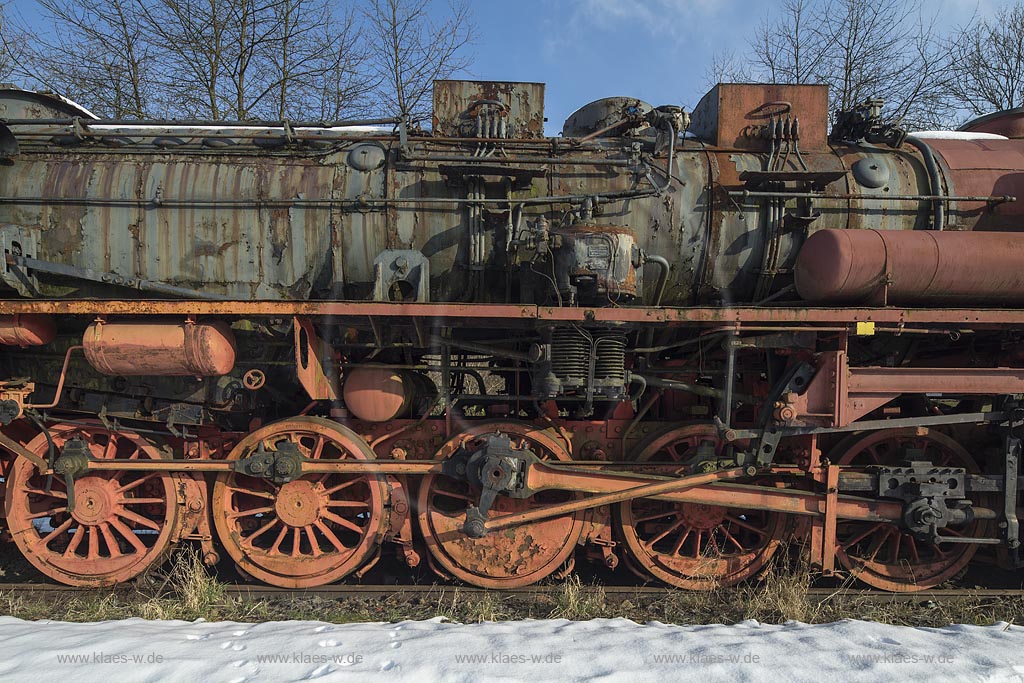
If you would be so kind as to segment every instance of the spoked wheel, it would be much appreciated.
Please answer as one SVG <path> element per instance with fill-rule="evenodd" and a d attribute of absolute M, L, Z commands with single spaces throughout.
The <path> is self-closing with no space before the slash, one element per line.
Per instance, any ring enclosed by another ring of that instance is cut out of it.
<path fill-rule="evenodd" d="M 921 540 L 893 523 L 839 520 L 837 527 L 837 556 L 842 566 L 867 584 L 880 589 L 899 592 L 910 592 L 934 587 L 953 577 L 967 565 L 977 550 L 977 544 L 953 543 L 938 544 Z M 964 468 L 969 472 L 979 472 L 977 464 L 962 446 L 946 435 L 932 431 L 922 436 L 914 428 L 886 430 L 856 435 L 837 445 L 832 461 L 845 467 L 868 467 L 874 465 L 895 465 L 906 459 L 905 449 L 917 449 L 914 460 L 926 460 L 938 467 Z M 941 530 L 942 535 L 975 537 L 983 534 L 984 521 L 976 520 L 959 529 L 948 527 Z"/>
<path fill-rule="evenodd" d="M 616 525 L 619 533 L 636 563 L 657 578 L 671 585 L 686 589 L 703 590 L 732 585 L 756 575 L 777 550 L 786 530 L 786 514 L 698 503 L 679 503 L 649 499 L 634 499 L 617 505 Z M 654 438 L 641 448 L 637 461 L 681 463 L 693 457 L 696 448 L 705 442 L 719 454 L 724 446 L 712 424 L 692 424 L 672 429 Z"/>
<path fill-rule="evenodd" d="M 68 585 L 98 587 L 128 581 L 163 559 L 171 546 L 170 538 L 177 518 L 177 510 L 173 476 L 167 473 L 136 471 L 104 471 L 81 476 L 74 481 L 74 511 L 68 512 L 68 493 L 63 477 L 42 475 L 26 458 L 15 458 L 8 475 L 5 507 L 9 529 L 19 549 L 28 561 L 47 576 Z M 71 440 L 83 440 L 93 459 L 160 460 L 163 456 L 149 441 L 129 431 L 111 431 L 100 425 L 59 424 L 49 429 L 57 453 Z M 26 445 L 27 450 L 46 458 L 49 451 L 45 435 L 40 434 Z"/>
<path fill-rule="evenodd" d="M 269 479 L 237 473 L 220 474 L 213 485 L 213 514 L 218 536 L 228 553 L 243 571 L 271 585 L 291 588 L 319 586 L 338 580 L 362 566 L 376 552 L 385 529 L 384 503 L 387 491 L 383 477 L 377 475 L 323 474 L 308 475 L 283 484 L 276 484 Z M 262 444 L 265 451 L 276 451 L 289 442 L 295 445 L 302 456 L 316 460 L 373 459 L 373 452 L 362 438 L 350 430 L 329 420 L 310 417 L 300 417 L 270 424 L 245 437 L 228 456 L 229 461 L 250 456 Z"/>
<path fill-rule="evenodd" d="M 465 482 L 442 475 L 428 475 L 420 484 L 418 500 L 418 518 L 421 531 L 432 555 L 440 565 L 453 576 L 472 585 L 488 588 L 511 588 L 529 585 L 547 577 L 567 561 L 575 548 L 583 527 L 583 512 L 542 520 L 490 533 L 482 538 L 470 538 L 461 531 L 467 509 L 480 503 L 480 490 Z M 542 460 L 568 461 L 570 457 L 558 439 L 528 424 L 513 422 L 480 424 L 450 440 L 439 451 L 438 458 L 448 458 L 464 443 L 480 435 L 500 432 L 509 436 L 513 444 L 528 448 Z M 576 496 L 572 492 L 552 490 L 540 492 L 527 499 L 515 499 L 499 496 L 489 512 L 492 518 L 571 500 Z"/>

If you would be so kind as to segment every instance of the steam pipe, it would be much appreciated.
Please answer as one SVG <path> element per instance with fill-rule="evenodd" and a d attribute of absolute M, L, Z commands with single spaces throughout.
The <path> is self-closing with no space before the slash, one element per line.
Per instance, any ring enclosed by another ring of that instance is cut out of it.
<path fill-rule="evenodd" d="M 930 191 L 933 196 L 942 196 L 941 176 L 933 153 L 929 145 L 919 138 L 908 135 L 904 140 L 918 150 L 922 155 L 929 177 Z M 945 222 L 945 203 L 941 200 L 933 200 L 933 230 L 940 231 L 944 230 Z"/>
<path fill-rule="evenodd" d="M 650 306 L 656 307 L 661 305 L 667 285 L 670 271 L 670 265 L 666 258 L 658 255 L 645 255 L 644 263 L 654 263 L 660 266 L 661 270 L 656 287 L 654 300 Z"/>

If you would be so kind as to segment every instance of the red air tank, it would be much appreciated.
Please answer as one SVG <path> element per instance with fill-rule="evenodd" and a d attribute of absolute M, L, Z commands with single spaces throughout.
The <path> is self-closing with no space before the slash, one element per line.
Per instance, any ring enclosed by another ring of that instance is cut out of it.
<path fill-rule="evenodd" d="M 44 345 L 50 343 L 56 335 L 56 328 L 52 317 L 44 314 L 23 314 L 21 315 L 8 315 L 0 316 L 0 344 L 20 347 Z"/>
<path fill-rule="evenodd" d="M 235 341 L 232 331 L 226 323 L 218 321 L 198 323 L 147 323 L 125 322 L 108 323 L 98 322 L 92 324 L 86 329 L 83 339 L 84 353 L 89 363 L 99 372 L 109 375 L 135 376 L 215 376 L 227 374 L 235 365 Z"/>
<path fill-rule="evenodd" d="M 886 305 L 954 304 L 967 306 L 984 305 L 1024 305 L 1024 233 L 850 230 L 828 229 L 816 232 L 807 239 L 796 259 L 795 280 L 797 291 L 803 299 L 814 303 Z"/>

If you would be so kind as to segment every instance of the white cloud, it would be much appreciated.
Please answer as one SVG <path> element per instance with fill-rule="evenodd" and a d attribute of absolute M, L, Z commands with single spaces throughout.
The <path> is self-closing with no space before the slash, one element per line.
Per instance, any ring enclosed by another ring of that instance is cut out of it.
<path fill-rule="evenodd" d="M 582 27 L 588 25 L 603 29 L 607 29 L 626 24 L 637 26 L 654 36 L 677 36 L 683 33 L 687 23 L 699 19 L 707 19 L 730 4 L 731 0 L 580 0 L 576 5 L 571 21 L 574 26 Z"/>

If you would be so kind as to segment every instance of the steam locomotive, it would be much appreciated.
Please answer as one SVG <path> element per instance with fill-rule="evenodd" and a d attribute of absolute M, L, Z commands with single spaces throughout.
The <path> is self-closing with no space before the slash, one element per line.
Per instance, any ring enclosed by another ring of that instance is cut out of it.
<path fill-rule="evenodd" d="M 5 534 L 27 561 L 50 579 L 80 587 L 123 583 L 159 566 L 180 542 L 198 543 L 209 566 L 230 563 L 246 578 L 296 589 L 361 578 L 384 554 L 448 580 L 507 589 L 567 576 L 580 560 L 691 590 L 727 586 L 755 577 L 794 538 L 818 573 L 852 576 L 875 588 L 901 592 L 933 587 L 959 577 L 980 550 L 1006 567 L 1021 567 L 1018 513 L 1024 384 L 1024 202 L 1024 112 L 997 112 L 953 132 L 910 133 L 882 119 L 879 99 L 836 115 L 831 130 L 825 85 L 718 84 L 690 112 L 624 97 L 600 99 L 571 114 L 558 137 L 544 136 L 543 83 L 437 81 L 431 130 L 415 128 L 406 117 L 338 122 L 128 121 L 101 119 L 63 97 L 6 87 L 0 89 L 0 456 Z"/>

